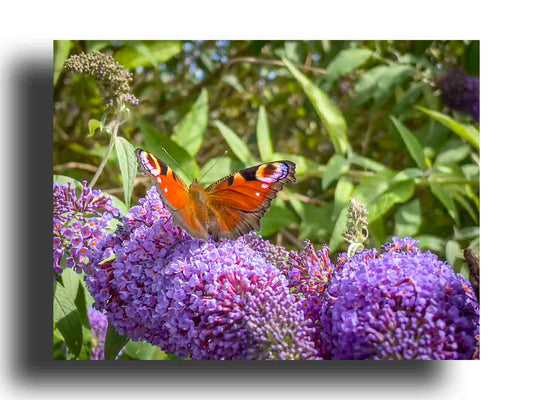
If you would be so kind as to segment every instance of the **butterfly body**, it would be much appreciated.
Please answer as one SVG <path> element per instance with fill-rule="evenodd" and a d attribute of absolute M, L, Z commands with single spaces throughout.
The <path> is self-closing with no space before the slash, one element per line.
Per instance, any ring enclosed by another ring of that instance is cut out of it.
<path fill-rule="evenodd" d="M 234 239 L 252 230 L 260 230 L 260 219 L 265 214 L 273 200 L 286 182 L 295 183 L 295 164 L 289 161 L 278 161 L 244 169 L 214 183 L 205 189 L 195 180 L 188 188 L 178 176 L 163 161 L 151 154 L 141 149 L 137 149 L 136 153 L 140 164 L 156 186 L 173 217 L 173 222 L 187 231 L 192 237 L 205 240 L 211 237 L 216 240 L 223 238 Z"/>

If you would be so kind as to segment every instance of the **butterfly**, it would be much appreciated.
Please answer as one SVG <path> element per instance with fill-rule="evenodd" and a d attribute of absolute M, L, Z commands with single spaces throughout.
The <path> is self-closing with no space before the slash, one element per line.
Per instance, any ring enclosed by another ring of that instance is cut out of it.
<path fill-rule="evenodd" d="M 286 182 L 296 183 L 295 174 L 295 164 L 290 161 L 276 161 L 244 169 L 217 181 L 204 189 L 195 179 L 188 188 L 171 168 L 160 159 L 145 150 L 138 148 L 136 154 L 140 165 L 156 187 L 172 215 L 174 224 L 180 226 L 194 238 L 207 240 L 211 236 L 216 242 L 222 238 L 234 239 L 252 230 L 260 231 L 260 220 L 268 210 L 271 202 L 282 188 Z"/>

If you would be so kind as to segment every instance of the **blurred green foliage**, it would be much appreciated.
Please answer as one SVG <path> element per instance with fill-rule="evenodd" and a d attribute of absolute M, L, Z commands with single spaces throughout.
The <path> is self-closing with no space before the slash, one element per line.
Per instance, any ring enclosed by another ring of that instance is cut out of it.
<path fill-rule="evenodd" d="M 441 103 L 436 82 L 445 70 L 458 67 L 473 75 L 479 75 L 479 41 L 312 41 L 59 41 L 54 43 L 54 173 L 90 182 L 108 149 L 111 134 L 105 122 L 106 106 L 102 104 L 99 88 L 94 78 L 66 72 L 62 67 L 67 56 L 84 52 L 100 51 L 111 55 L 133 74 L 132 90 L 141 103 L 130 109 L 128 118 L 119 128 L 115 148 L 95 186 L 115 196 L 127 205 L 134 205 L 148 188 L 148 180 L 136 174 L 136 165 L 131 156 L 134 147 L 142 147 L 158 156 L 177 169 L 186 182 L 201 176 L 218 160 L 217 167 L 210 170 L 202 180 L 205 185 L 246 166 L 277 159 L 289 159 L 296 163 L 298 184 L 286 186 L 262 221 L 263 235 L 290 248 L 297 248 L 303 239 L 329 244 L 333 251 L 346 251 L 347 245 L 342 239 L 349 199 L 353 197 L 365 203 L 369 213 L 370 233 L 368 247 L 379 246 L 394 235 L 411 236 L 421 241 L 421 247 L 435 252 L 467 276 L 461 249 L 479 246 L 479 129 L 470 116 L 450 111 Z"/>

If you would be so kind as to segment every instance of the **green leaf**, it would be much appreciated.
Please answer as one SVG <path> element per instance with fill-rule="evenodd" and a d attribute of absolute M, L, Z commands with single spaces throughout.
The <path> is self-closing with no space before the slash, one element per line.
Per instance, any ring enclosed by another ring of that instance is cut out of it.
<path fill-rule="evenodd" d="M 289 209 L 285 206 L 283 202 L 280 198 L 276 198 L 272 203 L 270 208 L 261 220 L 261 230 L 260 232 L 262 236 L 267 237 L 278 232 L 282 228 L 288 227 L 292 223 L 298 222 L 296 215 Z"/>
<path fill-rule="evenodd" d="M 128 69 L 136 68 L 138 66 L 152 66 L 156 67 L 160 64 L 168 60 L 181 52 L 182 44 L 180 41 L 130 41 L 114 55 L 114 59 L 125 68 Z"/>
<path fill-rule="evenodd" d="M 223 82 L 228 84 L 234 88 L 238 93 L 241 93 L 245 91 L 244 87 L 240 84 L 239 80 L 236 75 L 231 74 L 227 74 L 223 76 L 222 80 Z"/>
<path fill-rule="evenodd" d="M 257 125 L 257 137 L 258 147 L 261 158 L 263 162 L 273 161 L 272 157 L 274 150 L 272 144 L 266 111 L 264 106 L 261 104 L 259 111 Z"/>
<path fill-rule="evenodd" d="M 480 141 L 479 131 L 472 125 L 465 125 L 458 122 L 453 119 L 445 114 L 435 111 L 419 106 L 414 107 L 423 112 L 432 118 L 438 121 L 445 126 L 451 130 L 459 136 L 467 140 L 471 143 L 479 150 L 479 139 Z"/>
<path fill-rule="evenodd" d="M 321 185 L 323 191 L 335 180 L 339 178 L 342 172 L 346 169 L 347 165 L 347 161 L 343 156 L 339 154 L 335 154 L 330 159 L 327 164 L 322 177 L 322 181 Z"/>
<path fill-rule="evenodd" d="M 160 132 L 143 119 L 139 119 L 138 124 L 143 135 L 144 143 L 147 151 L 152 153 L 161 159 L 177 171 L 181 171 L 180 176 L 186 184 L 190 184 L 193 178 L 199 177 L 199 168 L 195 161 L 190 156 L 188 152 L 171 139 Z M 170 155 L 163 151 L 164 148 Z"/>
<path fill-rule="evenodd" d="M 77 189 L 77 190 L 81 190 L 83 187 L 82 183 L 75 179 L 67 176 L 61 175 L 53 175 L 53 183 L 60 185 L 68 185 L 68 183 L 71 183 L 71 187 L 73 187 Z"/>
<path fill-rule="evenodd" d="M 437 253 L 441 253 L 444 251 L 445 241 L 443 238 L 437 236 L 429 235 L 420 235 L 413 238 L 420 241 L 419 248 L 423 250 L 430 250 Z"/>
<path fill-rule="evenodd" d="M 89 129 L 89 133 L 87 137 L 93 137 L 97 129 L 98 129 L 102 130 L 101 121 L 96 119 L 90 119 L 88 125 Z"/>
<path fill-rule="evenodd" d="M 208 109 L 209 105 L 208 100 L 208 92 L 204 87 L 201 93 L 189 111 L 179 124 L 175 125 L 171 137 L 177 144 L 185 149 L 191 156 L 195 156 L 200 150 L 204 137 L 208 122 Z"/>
<path fill-rule="evenodd" d="M 431 191 L 444 206 L 456 224 L 459 225 L 459 221 L 458 214 L 456 209 L 455 204 L 449 192 L 445 188 L 444 186 L 438 183 L 429 181 Z"/>
<path fill-rule="evenodd" d="M 412 236 L 416 234 L 419 230 L 421 226 L 422 222 L 421 208 L 419 199 L 415 199 L 408 203 L 401 206 L 397 211 L 395 215 L 395 236 L 401 237 Z"/>
<path fill-rule="evenodd" d="M 417 168 L 407 168 L 395 174 L 394 181 L 414 180 L 414 179 L 422 177 L 424 174 L 424 172 Z"/>
<path fill-rule="evenodd" d="M 124 349 L 123 354 L 126 358 L 138 360 L 161 360 L 166 358 L 166 354 L 158 347 L 146 342 L 141 342 L 129 341 Z"/>
<path fill-rule="evenodd" d="M 130 339 L 119 334 L 116 330 L 114 326 L 109 322 L 107 332 L 105 345 L 104 349 L 105 359 L 108 360 L 115 360 L 118 355 L 121 349 L 127 344 Z"/>
<path fill-rule="evenodd" d="M 412 66 L 402 65 L 379 65 L 367 71 L 359 79 L 354 88 L 356 93 L 353 105 L 358 106 L 370 99 L 374 99 L 375 103 L 380 103 L 386 99 L 396 85 L 402 82 L 404 78 L 408 76 L 413 70 Z"/>
<path fill-rule="evenodd" d="M 337 55 L 327 66 L 325 78 L 328 81 L 334 81 L 340 77 L 345 75 L 357 69 L 367 61 L 372 55 L 371 51 L 364 49 L 348 49 L 340 51 Z"/>
<path fill-rule="evenodd" d="M 396 183 L 390 186 L 386 192 L 379 196 L 377 200 L 369 204 L 367 208 L 368 214 L 368 222 L 370 223 L 383 215 L 391 209 L 396 204 L 406 202 L 413 195 L 415 186 L 414 182 L 411 180 L 404 180 Z"/>
<path fill-rule="evenodd" d="M 137 164 L 137 159 L 134 146 L 126 139 L 119 136 L 116 141 L 115 144 L 116 153 L 122 177 L 124 190 L 124 198 L 126 206 L 129 209 L 137 172 L 138 165 Z"/>
<path fill-rule="evenodd" d="M 219 120 L 215 120 L 214 123 L 226 141 L 228 145 L 237 158 L 247 167 L 254 165 L 259 163 L 253 156 L 247 146 L 237 134 L 223 123 Z"/>
<path fill-rule="evenodd" d="M 448 263 L 452 268 L 455 267 L 456 261 L 457 258 L 460 253 L 460 247 L 459 243 L 453 240 L 450 240 L 446 242 L 445 249 L 445 257 Z"/>
<path fill-rule="evenodd" d="M 456 139 L 453 139 L 446 142 L 440 150 L 435 161 L 435 164 L 449 164 L 456 163 L 465 159 L 470 154 L 471 148 L 468 144 L 464 143 L 460 140 Z"/>
<path fill-rule="evenodd" d="M 350 163 L 368 170 L 377 172 L 390 170 L 388 167 L 378 162 L 360 155 L 354 153 L 350 155 L 349 160 Z"/>
<path fill-rule="evenodd" d="M 79 355 L 82 345 L 83 338 L 82 327 L 82 322 L 77 308 L 74 302 L 74 299 L 66 288 L 61 285 L 57 285 L 54 296 L 53 311 L 54 323 L 63 337 L 70 352 L 76 357 Z"/>
<path fill-rule="evenodd" d="M 322 240 L 328 236 L 332 230 L 333 224 L 331 217 L 333 207 L 333 203 L 328 203 L 323 206 L 315 206 L 304 202 L 303 207 L 304 215 L 300 226 L 299 239 L 302 240 L 307 239 L 313 241 L 313 240 L 318 241 Z"/>
<path fill-rule="evenodd" d="M 333 211 L 332 218 L 337 218 L 339 213 L 341 209 L 348 205 L 352 193 L 354 188 L 354 184 L 346 177 L 341 177 L 338 182 L 335 188 L 334 197 L 334 207 Z"/>
<path fill-rule="evenodd" d="M 65 60 L 66 60 L 70 52 L 73 43 L 69 40 L 55 40 L 53 45 L 54 49 L 54 57 L 53 64 L 54 62 L 53 71 L 53 85 L 55 86 L 63 68 Z"/>
<path fill-rule="evenodd" d="M 201 182 L 212 183 L 229 175 L 243 168 L 243 164 L 239 161 L 229 157 L 217 157 L 209 160 L 202 168 L 200 172 Z M 212 166 L 216 163 L 216 167 Z"/>
<path fill-rule="evenodd" d="M 468 240 L 473 239 L 479 237 L 480 233 L 480 229 L 479 226 L 469 226 L 461 228 L 458 228 L 454 226 L 454 238 L 457 240 Z"/>
<path fill-rule="evenodd" d="M 343 235 L 343 233 L 345 230 L 348 217 L 348 206 L 344 206 L 346 207 L 342 208 L 336 221 L 333 229 L 329 243 L 330 252 L 334 252 L 344 244 L 345 242 Z"/>
<path fill-rule="evenodd" d="M 342 114 L 334 102 L 330 100 L 326 94 L 316 86 L 302 73 L 286 58 L 283 58 L 285 65 L 300 84 L 312 103 L 327 131 L 331 139 L 337 153 L 346 154 L 349 148 L 349 144 L 347 134 L 347 124 Z"/>
<path fill-rule="evenodd" d="M 394 116 L 390 116 L 393 123 L 400 134 L 411 156 L 415 161 L 420 169 L 425 170 L 428 168 L 425 160 L 424 153 L 422 147 L 419 142 L 414 135 L 397 120 Z"/>

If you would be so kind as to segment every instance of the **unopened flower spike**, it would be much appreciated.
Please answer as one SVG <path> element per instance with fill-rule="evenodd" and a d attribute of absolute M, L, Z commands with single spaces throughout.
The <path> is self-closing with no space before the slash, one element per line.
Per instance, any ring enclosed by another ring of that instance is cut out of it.
<path fill-rule="evenodd" d="M 344 230 L 343 236 L 348 243 L 350 243 L 347 253 L 348 257 L 352 257 L 356 254 L 358 250 L 364 248 L 364 243 L 368 237 L 368 228 L 367 211 L 363 203 L 359 202 L 352 198 L 350 201 L 348 212 L 348 217 L 345 232 Z"/>
<path fill-rule="evenodd" d="M 109 107 L 118 104 L 129 103 L 134 106 L 139 104 L 139 100 L 131 92 L 130 82 L 133 78 L 132 74 L 129 72 L 109 55 L 97 51 L 88 54 L 84 53 L 73 55 L 66 60 L 64 65 L 67 70 L 82 74 L 92 75 L 96 78 L 102 89 L 105 104 Z"/>

